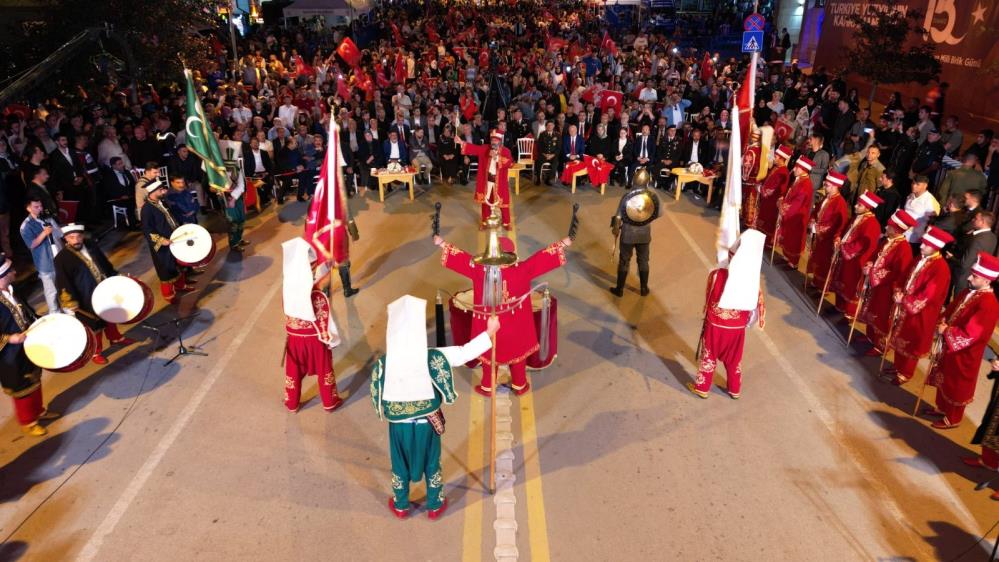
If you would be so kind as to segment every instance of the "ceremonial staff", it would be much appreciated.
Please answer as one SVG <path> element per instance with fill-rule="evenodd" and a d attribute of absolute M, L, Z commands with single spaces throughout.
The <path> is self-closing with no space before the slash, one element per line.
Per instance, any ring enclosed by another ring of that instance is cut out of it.
<path fill-rule="evenodd" d="M 942 334 L 938 332 L 934 338 L 931 350 L 928 370 L 913 410 L 911 415 L 915 416 L 922 401 L 926 386 L 933 374 L 943 350 Z"/>
<path fill-rule="evenodd" d="M 778 241 L 778 236 L 781 228 L 782 216 L 778 211 L 778 215 L 775 227 L 770 259 L 770 264 L 773 265 L 774 258 Z M 778 210 L 783 202 L 783 196 L 778 201 Z M 807 273 L 806 278 L 807 280 Z"/>
<path fill-rule="evenodd" d="M 436 290 L 435 307 L 435 321 L 436 347 L 442 347 L 446 346 L 446 331 L 443 306 L 440 289 Z M 437 237 L 440 233 L 440 215 L 442 206 L 440 202 L 435 202 L 435 211 L 432 220 L 432 237 Z"/>
<path fill-rule="evenodd" d="M 840 256 L 840 245 L 837 244 L 824 282 L 822 291 L 820 295 L 816 314 L 820 315 L 821 310 L 825 300 L 825 296 L 828 290 L 829 283 L 830 283 L 833 271 L 834 271 Z"/>
<path fill-rule="evenodd" d="M 856 328 L 857 321 L 866 304 L 870 289 L 870 270 L 867 271 L 869 272 L 865 274 L 863 286 L 860 294 L 860 298 L 853 317 L 847 341 L 847 346 L 849 346 Z"/>
<path fill-rule="evenodd" d="M 880 372 L 883 368 L 897 322 L 902 310 L 901 303 L 896 303 L 893 312 L 888 333 L 886 338 L 879 369 Z"/>
<path fill-rule="evenodd" d="M 805 256 L 806 256 L 804 264 L 804 287 L 807 292 L 809 277 L 809 264 L 812 258 L 813 248 L 815 234 L 809 227 L 806 237 Z"/>

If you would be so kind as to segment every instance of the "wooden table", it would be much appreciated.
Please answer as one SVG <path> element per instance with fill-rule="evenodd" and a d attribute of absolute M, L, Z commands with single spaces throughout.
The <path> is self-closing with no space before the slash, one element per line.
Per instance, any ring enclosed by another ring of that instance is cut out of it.
<path fill-rule="evenodd" d="M 384 192 L 385 185 L 395 182 L 407 183 L 409 190 L 409 197 L 411 201 L 415 199 L 414 192 L 415 178 L 416 172 L 404 172 L 392 173 L 385 171 L 380 171 L 374 176 L 378 179 L 379 197 L 381 202 L 384 202 L 385 197 Z"/>
<path fill-rule="evenodd" d="M 679 200 L 684 184 L 691 182 L 697 182 L 706 185 L 708 188 L 707 203 L 710 203 L 712 187 L 714 182 L 715 176 L 706 177 L 702 174 L 697 174 L 691 173 L 685 168 L 671 168 L 671 173 L 677 177 L 677 183 L 675 189 L 675 200 Z"/>

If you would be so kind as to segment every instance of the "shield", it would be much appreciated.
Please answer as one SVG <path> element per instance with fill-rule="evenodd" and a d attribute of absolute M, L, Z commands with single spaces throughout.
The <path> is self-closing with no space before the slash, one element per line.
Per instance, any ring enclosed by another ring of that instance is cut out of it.
<path fill-rule="evenodd" d="M 637 190 L 630 195 L 625 203 L 625 215 L 624 219 L 630 224 L 636 226 L 642 226 L 652 221 L 658 214 L 658 198 L 655 197 L 646 190 Z"/>

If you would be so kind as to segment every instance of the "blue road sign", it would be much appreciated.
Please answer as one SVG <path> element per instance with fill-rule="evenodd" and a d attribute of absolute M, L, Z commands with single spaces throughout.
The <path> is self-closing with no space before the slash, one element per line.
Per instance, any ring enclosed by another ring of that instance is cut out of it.
<path fill-rule="evenodd" d="M 747 53 L 756 52 L 760 52 L 762 48 L 763 38 L 764 33 L 761 31 L 747 31 L 743 33 L 742 44 L 742 52 Z"/>

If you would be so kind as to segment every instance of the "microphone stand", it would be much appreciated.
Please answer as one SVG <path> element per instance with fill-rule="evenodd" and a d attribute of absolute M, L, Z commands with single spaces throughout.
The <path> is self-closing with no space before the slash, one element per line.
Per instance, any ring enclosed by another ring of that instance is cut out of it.
<path fill-rule="evenodd" d="M 193 319 L 199 316 L 200 311 L 188 316 L 180 317 L 157 324 L 151 324 L 143 323 L 138 326 L 149 329 L 157 333 L 158 339 L 160 335 L 160 328 L 167 325 L 172 324 L 177 328 L 178 350 L 172 358 L 165 362 L 164 366 L 168 366 L 180 358 L 184 356 L 192 355 L 197 356 L 209 356 L 207 352 L 202 351 L 198 345 L 186 346 L 183 340 L 183 331 L 181 325 L 182 321 Z"/>

